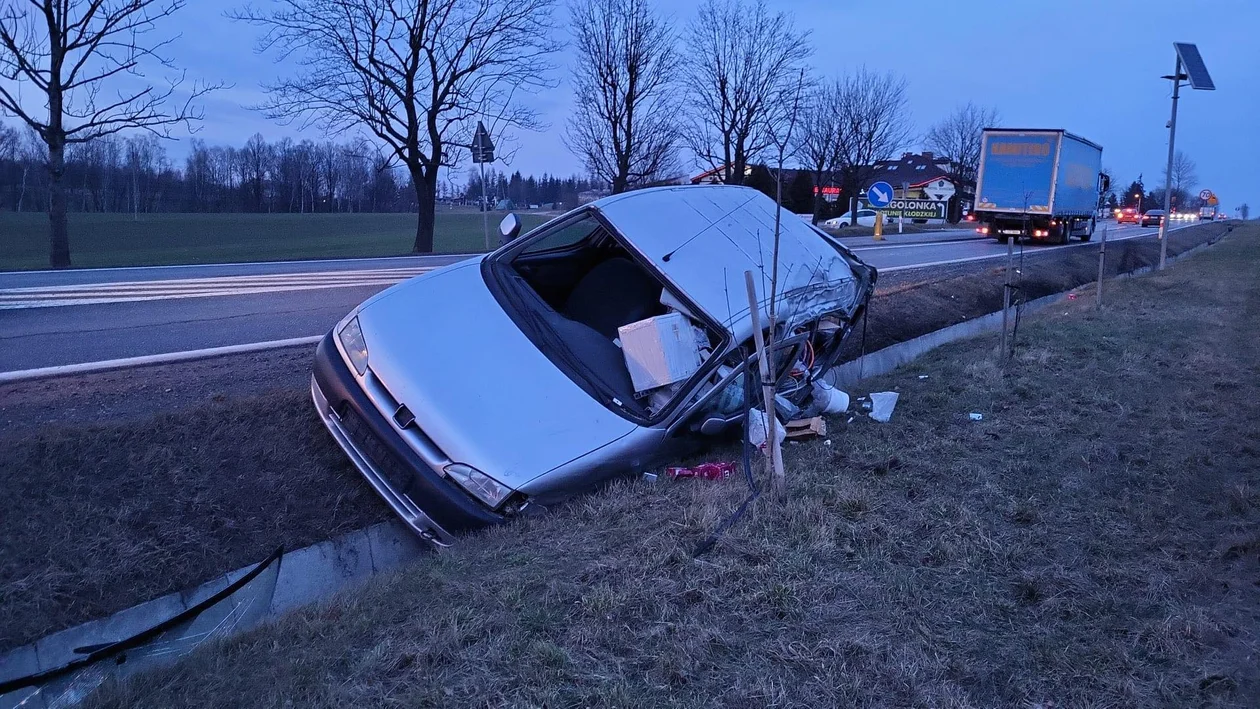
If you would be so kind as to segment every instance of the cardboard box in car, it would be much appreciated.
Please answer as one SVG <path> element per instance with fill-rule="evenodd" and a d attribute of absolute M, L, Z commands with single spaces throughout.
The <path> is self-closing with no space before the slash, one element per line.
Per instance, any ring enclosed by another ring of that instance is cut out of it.
<path fill-rule="evenodd" d="M 700 367 L 700 355 L 694 327 L 682 313 L 669 313 L 628 324 L 618 329 L 619 337 L 628 370 L 636 392 L 641 393 L 686 379 Z"/>

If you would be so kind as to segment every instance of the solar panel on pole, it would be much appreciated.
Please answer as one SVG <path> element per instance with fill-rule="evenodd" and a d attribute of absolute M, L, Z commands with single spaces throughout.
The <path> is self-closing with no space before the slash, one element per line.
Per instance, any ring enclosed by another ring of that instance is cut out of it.
<path fill-rule="evenodd" d="M 1199 52 L 1197 45 L 1190 43 L 1179 43 L 1175 42 L 1174 46 L 1183 66 L 1186 71 L 1191 88 L 1197 90 L 1215 90 L 1214 84 Z"/>

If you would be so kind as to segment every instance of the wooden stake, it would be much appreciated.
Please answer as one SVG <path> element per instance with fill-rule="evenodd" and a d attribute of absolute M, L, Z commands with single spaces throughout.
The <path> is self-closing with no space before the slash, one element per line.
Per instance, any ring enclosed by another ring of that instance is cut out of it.
<path fill-rule="evenodd" d="M 772 473 L 772 486 L 775 493 L 781 496 L 785 491 L 785 481 L 781 447 L 774 430 L 775 412 L 774 401 L 776 393 L 774 383 L 771 379 L 770 358 L 760 324 L 760 315 L 755 283 L 752 271 L 745 271 L 746 283 L 748 293 L 755 345 L 757 351 L 767 425 L 766 439 L 771 448 L 769 457 Z"/>

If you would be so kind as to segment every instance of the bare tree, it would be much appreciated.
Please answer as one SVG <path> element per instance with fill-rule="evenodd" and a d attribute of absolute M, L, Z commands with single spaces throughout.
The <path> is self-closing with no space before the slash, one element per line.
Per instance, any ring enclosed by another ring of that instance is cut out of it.
<path fill-rule="evenodd" d="M 850 208 L 855 215 L 858 209 L 858 191 L 873 178 L 873 165 L 877 161 L 891 158 L 909 142 L 911 133 L 906 94 L 907 80 L 892 74 L 876 74 L 863 67 L 839 81 L 839 152 L 845 184 L 845 192 L 850 195 Z"/>
<path fill-rule="evenodd" d="M 231 16 L 267 28 L 258 48 L 260 52 L 275 51 L 279 61 L 292 59 L 300 66 L 295 74 L 267 86 L 271 97 L 259 108 L 270 117 L 317 126 L 334 135 L 362 126 L 388 146 L 393 157 L 409 170 L 419 206 L 414 252 L 432 252 L 436 194 L 440 167 L 456 165 L 470 142 L 476 120 L 483 119 L 495 126 L 538 127 L 534 112 L 517 103 L 515 95 L 548 86 L 549 56 L 557 47 L 552 38 L 554 0 L 274 0 L 269 11 L 248 7 Z"/>
<path fill-rule="evenodd" d="M 267 189 L 270 176 L 274 169 L 275 153 L 273 148 L 260 133 L 256 133 L 246 142 L 239 155 L 239 166 L 241 170 L 241 180 L 245 188 L 247 199 L 246 210 L 258 212 L 268 211 L 269 202 Z"/>
<path fill-rule="evenodd" d="M 1176 150 L 1172 164 L 1171 181 L 1174 195 L 1179 194 L 1188 194 L 1196 186 L 1198 179 L 1196 162 L 1182 151 Z"/>
<path fill-rule="evenodd" d="M 706 0 L 687 32 L 688 53 L 683 69 L 690 105 L 682 137 L 696 156 L 714 168 L 720 168 L 725 184 L 743 184 L 747 166 L 772 144 L 774 126 L 788 120 L 801 69 L 812 52 L 807 33 L 797 30 L 790 16 L 782 12 L 771 14 L 763 0 Z"/>
<path fill-rule="evenodd" d="M 1243 203 L 1235 210 L 1239 213 L 1241 220 L 1248 220 L 1250 215 L 1250 209 L 1248 203 Z"/>
<path fill-rule="evenodd" d="M 142 128 L 165 136 L 174 125 L 187 125 L 201 117 L 192 103 L 220 85 L 195 84 L 189 91 L 180 91 L 182 77 L 161 88 L 119 80 L 128 74 L 141 78 L 144 66 L 174 68 L 161 53 L 172 39 L 145 42 L 158 23 L 183 7 L 183 0 L 8 0 L 0 10 L 0 80 L 0 111 L 17 117 L 37 132 L 47 149 L 50 180 L 50 264 L 56 269 L 71 265 L 66 214 L 65 147 L 85 143 L 125 130 Z"/>
<path fill-rule="evenodd" d="M 937 155 L 949 158 L 951 162 L 951 176 L 962 182 L 973 183 L 977 177 L 981 154 L 981 134 L 984 128 L 998 126 L 1000 119 L 997 109 L 980 107 L 969 102 L 956 108 L 954 112 L 931 127 L 924 138 L 925 147 Z"/>
<path fill-rule="evenodd" d="M 14 129 L 4 124 L 0 124 L 0 161 L 15 161 L 17 156 L 19 143 L 19 133 Z"/>
<path fill-rule="evenodd" d="M 840 84 L 836 82 L 818 86 L 804 100 L 801 109 L 796 147 L 796 156 L 812 173 L 815 190 L 813 204 L 813 223 L 817 224 L 820 217 L 823 200 L 822 188 L 825 178 L 839 169 L 841 160 L 840 149 Z"/>
<path fill-rule="evenodd" d="M 580 0 L 571 7 L 574 42 L 577 55 L 573 80 L 576 105 L 566 133 L 566 144 L 584 163 L 591 174 L 610 184 L 612 193 L 621 193 L 636 185 L 653 182 L 675 168 L 677 133 L 671 93 L 676 67 L 671 26 L 652 9 L 647 0 Z"/>

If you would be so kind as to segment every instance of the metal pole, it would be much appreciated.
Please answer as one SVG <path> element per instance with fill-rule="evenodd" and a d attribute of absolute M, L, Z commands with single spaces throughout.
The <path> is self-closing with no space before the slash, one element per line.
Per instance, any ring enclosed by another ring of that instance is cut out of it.
<path fill-rule="evenodd" d="M 483 231 L 485 243 L 485 248 L 488 253 L 491 249 L 490 238 L 488 228 L 488 214 L 487 189 L 485 175 L 485 163 L 484 159 L 480 164 L 482 191 L 483 192 L 481 205 L 483 217 Z"/>
<path fill-rule="evenodd" d="M 904 216 L 904 211 L 903 209 L 898 218 L 898 233 L 903 234 Z M 908 182 L 903 182 L 902 199 L 908 199 L 908 192 L 909 186 Z"/>
<path fill-rule="evenodd" d="M 1167 246 L 1167 228 L 1171 211 L 1171 199 L 1172 171 L 1174 159 L 1177 112 L 1181 74 L 1181 59 L 1178 55 L 1175 70 L 1172 77 L 1174 84 L 1172 99 L 1171 117 L 1169 126 L 1170 132 L 1165 184 L 1164 214 L 1162 215 L 1159 230 L 1160 249 L 1159 270 L 1163 270 L 1165 266 Z"/>
<path fill-rule="evenodd" d="M 1103 302 L 1103 284 L 1105 269 L 1105 252 L 1108 228 L 1105 224 L 1102 229 L 1100 245 L 1096 305 L 1100 310 Z"/>
<path fill-rule="evenodd" d="M 1003 288 L 1002 332 L 1000 342 L 999 360 L 1005 360 L 1007 352 L 1007 337 L 1010 301 L 1010 286 L 1013 274 L 1013 248 L 1014 238 L 1008 238 L 1007 242 L 1008 250 L 1005 280 Z"/>

